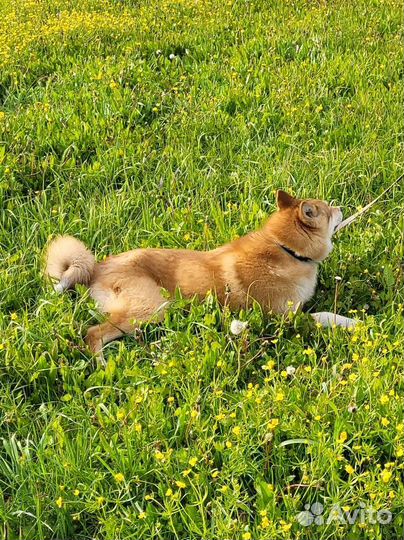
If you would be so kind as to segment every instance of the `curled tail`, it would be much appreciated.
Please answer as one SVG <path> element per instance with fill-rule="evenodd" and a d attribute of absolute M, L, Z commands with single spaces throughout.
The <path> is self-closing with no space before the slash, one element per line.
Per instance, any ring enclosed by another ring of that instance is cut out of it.
<path fill-rule="evenodd" d="M 56 292 L 62 292 L 66 289 L 72 288 L 78 283 L 86 285 L 90 283 L 95 264 L 95 257 L 88 248 L 80 241 L 70 236 L 58 237 L 51 242 L 47 251 L 46 262 L 46 274 L 51 277 L 60 280 L 55 286 Z"/>

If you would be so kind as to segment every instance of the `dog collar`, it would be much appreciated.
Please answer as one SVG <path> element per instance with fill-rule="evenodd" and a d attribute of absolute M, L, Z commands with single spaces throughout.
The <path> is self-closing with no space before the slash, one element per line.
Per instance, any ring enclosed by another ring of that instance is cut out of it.
<path fill-rule="evenodd" d="M 283 250 L 296 259 L 302 262 L 315 262 L 314 260 L 308 257 L 303 256 L 299 255 L 291 249 L 286 246 L 279 244 L 279 245 Z"/>

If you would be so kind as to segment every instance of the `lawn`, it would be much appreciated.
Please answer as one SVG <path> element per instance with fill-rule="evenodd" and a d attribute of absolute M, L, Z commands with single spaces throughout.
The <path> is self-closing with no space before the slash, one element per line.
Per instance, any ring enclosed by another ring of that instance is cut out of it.
<path fill-rule="evenodd" d="M 258 227 L 275 208 L 275 189 L 282 188 L 300 197 L 319 197 L 343 206 L 345 217 L 370 201 L 402 173 L 403 94 L 402 5 L 398 0 L 271 1 L 267 0 L 0 0 L 0 294 L 0 536 L 1 540 L 94 539 L 226 540 L 307 539 L 395 540 L 402 535 L 404 486 L 403 354 L 403 185 L 396 185 L 367 215 L 337 235 L 333 252 L 321 268 L 317 293 L 306 309 L 334 311 L 362 320 L 353 331 L 318 328 L 307 313 L 272 316 L 255 308 L 248 312 L 230 313 L 211 296 L 203 304 L 176 298 L 161 325 L 146 325 L 138 333 L 106 347 L 107 368 L 100 367 L 85 348 L 82 338 L 88 326 L 102 319 L 84 287 L 71 295 L 55 295 L 43 276 L 43 251 L 50 238 L 59 233 L 75 235 L 96 251 L 97 258 L 141 246 L 209 249 Z M 240 335 L 231 334 L 230 325 L 235 317 L 249 324 Z"/>

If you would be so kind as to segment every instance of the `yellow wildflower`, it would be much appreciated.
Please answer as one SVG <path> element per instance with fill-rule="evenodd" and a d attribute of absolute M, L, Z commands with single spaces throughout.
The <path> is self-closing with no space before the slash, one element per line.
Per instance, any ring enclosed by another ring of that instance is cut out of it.
<path fill-rule="evenodd" d="M 292 523 L 286 523 L 282 521 L 281 522 L 281 528 L 283 532 L 289 532 L 292 526 Z"/>
<path fill-rule="evenodd" d="M 62 508 L 64 503 L 64 502 L 61 496 L 56 500 L 56 506 L 57 504 L 58 508 Z"/>
<path fill-rule="evenodd" d="M 120 483 L 124 482 L 125 478 L 123 474 L 121 473 L 116 473 L 114 476 L 115 481 L 118 483 Z"/>
<path fill-rule="evenodd" d="M 387 483 L 390 481 L 392 476 L 392 472 L 386 469 L 382 471 L 380 475 L 383 482 L 383 483 Z"/>
<path fill-rule="evenodd" d="M 342 431 L 344 432 L 341 432 L 339 438 L 337 440 L 338 443 L 342 444 L 347 440 L 348 436 L 346 431 Z"/>
<path fill-rule="evenodd" d="M 181 481 L 175 481 L 175 483 L 179 489 L 185 489 L 186 487 L 186 483 L 185 483 Z"/>
<path fill-rule="evenodd" d="M 268 423 L 268 429 L 272 430 L 276 428 L 279 424 L 279 419 L 277 418 L 272 418 Z"/>
<path fill-rule="evenodd" d="M 263 528 L 268 528 L 270 526 L 270 522 L 268 518 L 269 517 L 264 516 L 261 522 L 262 529 Z"/>
<path fill-rule="evenodd" d="M 352 367 L 352 363 L 346 363 L 342 365 L 341 370 L 342 374 L 345 370 L 351 369 Z"/>
<path fill-rule="evenodd" d="M 345 466 L 345 471 L 349 474 L 353 474 L 354 472 L 354 468 L 350 465 L 349 464 Z"/>
<path fill-rule="evenodd" d="M 271 360 L 262 366 L 263 371 L 264 370 L 269 370 L 273 369 L 275 365 L 275 361 Z"/>

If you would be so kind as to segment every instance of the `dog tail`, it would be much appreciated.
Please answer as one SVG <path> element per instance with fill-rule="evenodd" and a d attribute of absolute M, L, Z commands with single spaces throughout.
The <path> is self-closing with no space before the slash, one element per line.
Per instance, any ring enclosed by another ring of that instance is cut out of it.
<path fill-rule="evenodd" d="M 58 237 L 51 242 L 48 248 L 46 258 L 46 274 L 52 278 L 60 280 L 55 286 L 56 292 L 62 292 L 66 289 L 72 288 L 78 283 L 86 285 L 90 283 L 93 274 L 95 263 L 95 257 L 88 248 L 80 241 L 70 236 Z"/>

